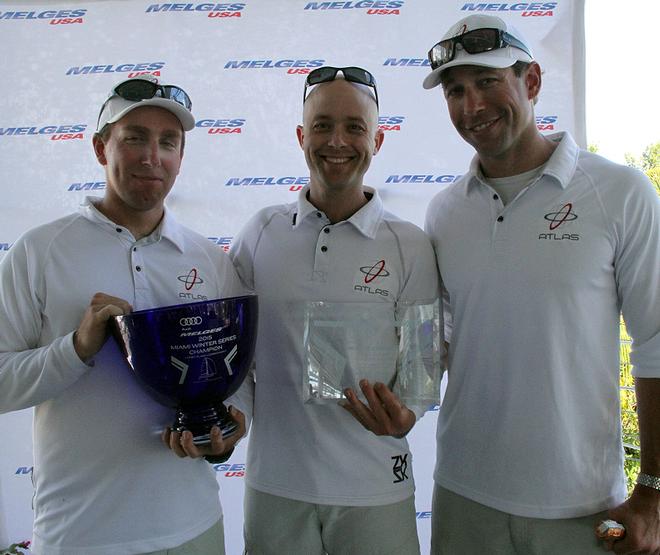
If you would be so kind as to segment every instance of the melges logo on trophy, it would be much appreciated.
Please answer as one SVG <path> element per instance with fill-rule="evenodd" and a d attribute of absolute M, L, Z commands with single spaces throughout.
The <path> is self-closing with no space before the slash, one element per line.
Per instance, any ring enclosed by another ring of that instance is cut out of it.
<path fill-rule="evenodd" d="M 255 350 L 258 317 L 258 303 L 256 294 L 203 301 L 137 311 L 114 318 L 114 334 L 132 371 L 141 385 L 154 400 L 177 411 L 172 429 L 178 432 L 191 430 L 195 444 L 210 443 L 210 430 L 215 425 L 219 426 L 225 438 L 236 431 L 237 426 L 222 402 L 237 390 L 247 375 Z"/>

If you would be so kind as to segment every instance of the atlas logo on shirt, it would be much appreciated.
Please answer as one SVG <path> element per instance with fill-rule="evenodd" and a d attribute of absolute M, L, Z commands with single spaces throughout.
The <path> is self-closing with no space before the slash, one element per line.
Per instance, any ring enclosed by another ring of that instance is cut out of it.
<path fill-rule="evenodd" d="M 360 266 L 357 279 L 358 283 L 354 285 L 354 290 L 357 291 L 385 297 L 389 296 L 389 290 L 378 287 L 384 279 L 389 277 L 390 273 L 386 268 L 386 263 L 384 258 L 375 262 Z"/>
<path fill-rule="evenodd" d="M 240 18 L 242 10 L 246 7 L 246 3 L 201 3 L 197 4 L 191 3 L 167 3 L 163 4 L 153 4 L 148 6 L 145 13 L 178 12 L 192 12 L 198 14 L 205 14 L 209 18 Z"/>
<path fill-rule="evenodd" d="M 392 456 L 391 458 L 393 461 L 393 465 L 392 469 L 394 477 L 393 483 L 400 483 L 409 478 L 407 474 L 408 466 L 408 454 Z"/>
<path fill-rule="evenodd" d="M 84 23 L 83 18 L 86 15 L 87 9 L 76 9 L 74 10 L 50 10 L 39 12 L 32 11 L 28 12 L 24 11 L 14 11 L 0 12 L 0 20 L 47 20 L 50 25 Z"/>
<path fill-rule="evenodd" d="M 0 242 L 0 252 L 5 251 L 9 251 L 12 245 L 12 243 Z"/>
<path fill-rule="evenodd" d="M 558 2 L 517 2 L 515 3 L 465 3 L 461 9 L 462 11 L 500 13 L 504 12 L 518 14 L 524 17 L 531 17 L 554 16 L 554 11 L 557 7 Z"/>
<path fill-rule="evenodd" d="M 342 1 L 320 2 L 309 2 L 305 5 L 304 10 L 312 10 L 316 11 L 321 10 L 349 10 L 360 9 L 365 10 L 366 15 L 400 15 L 400 10 L 404 5 L 404 0 L 359 0 L 357 1 Z"/>
<path fill-rule="evenodd" d="M 561 240 L 580 241 L 580 236 L 576 233 L 564 233 L 564 231 L 571 223 L 578 219 L 578 215 L 573 210 L 573 204 L 569 202 L 544 215 L 544 219 L 549 222 L 548 227 L 550 233 L 540 233 L 538 239 L 546 240 Z M 561 227 L 562 228 L 559 232 L 555 231 Z"/>
<path fill-rule="evenodd" d="M 189 292 L 194 288 L 204 283 L 204 281 L 195 267 L 193 267 L 185 274 L 177 276 L 178 281 L 182 282 L 186 292 L 179 292 L 179 298 L 195 300 L 207 300 L 208 296 Z"/>

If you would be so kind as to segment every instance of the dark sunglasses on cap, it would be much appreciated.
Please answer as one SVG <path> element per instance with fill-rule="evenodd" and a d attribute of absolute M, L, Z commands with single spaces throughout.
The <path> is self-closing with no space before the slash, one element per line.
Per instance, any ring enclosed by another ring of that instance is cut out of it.
<path fill-rule="evenodd" d="M 119 84 L 111 90 L 108 98 L 104 103 L 99 113 L 99 119 L 108 101 L 113 97 L 117 96 L 130 101 L 136 101 L 147 100 L 156 97 L 172 100 L 184 107 L 190 112 L 192 108 L 192 101 L 186 92 L 180 87 L 173 85 L 160 85 L 153 81 L 146 79 L 130 79 Z"/>
<path fill-rule="evenodd" d="M 335 80 L 338 72 L 341 71 L 345 80 L 363 85 L 373 88 L 376 104 L 378 108 L 378 97 L 376 85 L 376 81 L 373 75 L 368 71 L 358 67 L 344 67 L 338 68 L 329 66 L 325 66 L 311 71 L 307 76 L 303 96 L 303 104 L 307 97 L 307 91 L 309 87 L 322 83 Z"/>
<path fill-rule="evenodd" d="M 461 44 L 462 48 L 469 54 L 477 54 L 511 46 L 515 47 L 523 51 L 532 58 L 532 56 L 527 47 L 520 41 L 508 33 L 502 30 L 494 28 L 484 28 L 473 30 L 452 38 L 441 41 L 434 45 L 428 53 L 428 58 L 433 70 L 453 60 L 456 54 L 456 45 Z"/>

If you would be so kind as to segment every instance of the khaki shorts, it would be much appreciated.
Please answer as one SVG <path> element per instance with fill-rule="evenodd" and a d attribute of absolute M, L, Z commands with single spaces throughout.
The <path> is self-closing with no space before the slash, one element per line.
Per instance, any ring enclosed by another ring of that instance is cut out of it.
<path fill-rule="evenodd" d="M 431 555 L 463 555 L 467 554 L 510 555 L 603 555 L 604 552 L 595 535 L 594 531 L 599 522 L 607 517 L 605 512 L 583 517 L 567 519 L 542 519 L 521 517 L 501 512 L 463 497 L 436 485 L 434 489 L 432 523 Z"/>
<path fill-rule="evenodd" d="M 148 553 L 143 555 L 225 555 L 223 519 L 221 518 L 215 525 L 197 537 L 175 548 Z"/>
<path fill-rule="evenodd" d="M 419 555 L 420 551 L 416 526 L 416 516 L 413 496 L 401 502 L 382 506 L 335 506 L 314 504 L 271 495 L 246 487 L 245 496 L 245 554 L 253 555 Z"/>

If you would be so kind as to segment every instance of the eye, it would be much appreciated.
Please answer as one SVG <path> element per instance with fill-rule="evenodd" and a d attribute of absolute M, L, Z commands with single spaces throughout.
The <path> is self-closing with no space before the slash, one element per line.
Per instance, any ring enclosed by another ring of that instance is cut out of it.
<path fill-rule="evenodd" d="M 330 125 L 326 122 L 317 122 L 313 124 L 312 129 L 316 131 L 325 131 L 329 129 L 330 129 Z"/>
<path fill-rule="evenodd" d="M 497 79 L 493 77 L 485 77 L 479 80 L 479 85 L 482 87 L 488 87 L 494 85 L 497 81 Z"/>

